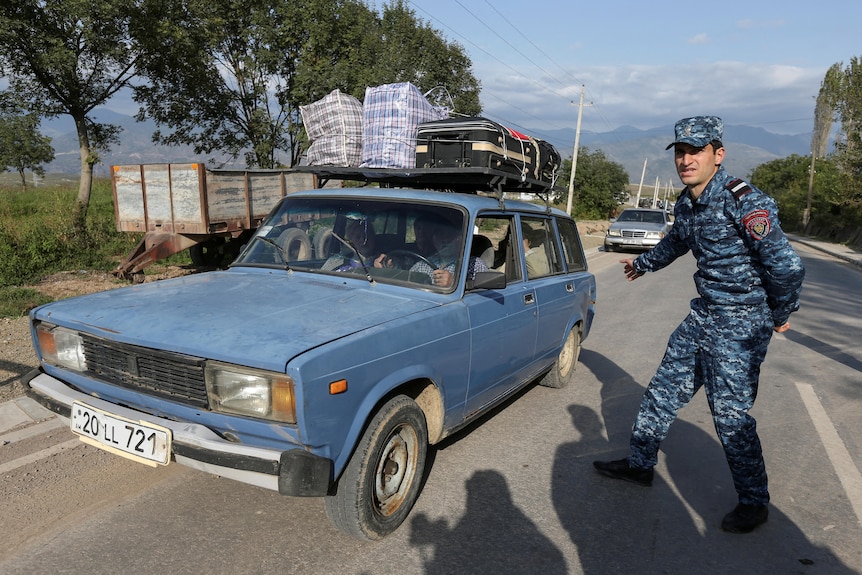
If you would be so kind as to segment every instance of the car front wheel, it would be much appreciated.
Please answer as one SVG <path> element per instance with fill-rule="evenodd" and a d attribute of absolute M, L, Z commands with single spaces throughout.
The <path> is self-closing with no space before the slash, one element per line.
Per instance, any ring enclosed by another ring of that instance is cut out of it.
<path fill-rule="evenodd" d="M 573 377 L 576 367 L 581 347 L 579 330 L 575 326 L 569 333 L 565 341 L 557 359 L 551 369 L 540 381 L 540 385 L 553 388 L 564 388 L 569 384 Z"/>
<path fill-rule="evenodd" d="M 337 483 L 335 495 L 325 497 L 325 507 L 327 515 L 334 525 L 346 533 L 359 539 L 378 540 L 397 529 L 408 515 L 418 496 L 424 472 L 428 445 L 427 425 L 424 414 L 413 400 L 405 396 L 397 396 L 389 401 L 376 413 L 363 434 L 346 468 Z"/>

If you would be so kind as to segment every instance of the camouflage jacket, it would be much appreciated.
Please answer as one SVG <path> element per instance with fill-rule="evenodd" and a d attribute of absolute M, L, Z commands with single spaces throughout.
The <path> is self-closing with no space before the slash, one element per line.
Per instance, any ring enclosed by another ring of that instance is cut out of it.
<path fill-rule="evenodd" d="M 703 300 L 710 304 L 723 305 L 748 305 L 768 302 L 776 327 L 786 323 L 791 313 L 799 308 L 799 299 L 804 273 L 802 262 L 780 227 L 777 206 L 773 198 L 741 180 L 733 180 L 721 166 L 699 198 L 694 200 L 686 187 L 680 195 L 674 210 L 675 220 L 671 231 L 654 248 L 635 259 L 634 266 L 637 272 L 657 271 L 691 250 L 697 262 L 698 270 L 694 276 L 697 290 Z"/>

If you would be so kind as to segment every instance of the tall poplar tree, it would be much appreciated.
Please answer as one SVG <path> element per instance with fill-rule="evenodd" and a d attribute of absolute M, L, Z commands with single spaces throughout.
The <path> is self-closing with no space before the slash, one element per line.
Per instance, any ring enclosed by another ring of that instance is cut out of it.
<path fill-rule="evenodd" d="M 372 11 L 360 0 L 305 0 L 301 2 L 278 0 L 165 0 L 153 5 L 135 34 L 149 55 L 139 60 L 138 69 L 148 82 L 136 90 L 136 100 L 142 106 L 138 119 L 152 118 L 160 127 L 153 140 L 162 144 L 191 144 L 199 154 L 222 152 L 235 159 L 242 154 L 248 167 L 270 168 L 297 163 L 304 150 L 303 129 L 299 107 L 321 98 L 335 89 L 363 98 L 366 86 L 410 80 L 426 91 L 441 85 L 449 92 L 457 110 L 467 114 L 479 113 L 478 83 L 472 74 L 470 61 L 459 45 L 448 43 L 439 33 L 422 22 L 401 2 L 385 6 L 381 14 Z"/>

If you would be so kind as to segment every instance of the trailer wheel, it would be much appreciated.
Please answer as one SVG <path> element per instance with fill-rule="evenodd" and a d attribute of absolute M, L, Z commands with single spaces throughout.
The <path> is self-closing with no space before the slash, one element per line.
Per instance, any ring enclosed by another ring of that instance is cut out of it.
<path fill-rule="evenodd" d="M 299 228 L 294 227 L 286 230 L 279 236 L 278 242 L 282 247 L 285 260 L 290 261 L 303 260 L 307 260 L 311 258 L 312 250 L 311 242 L 306 232 Z"/>
<path fill-rule="evenodd" d="M 189 248 L 189 254 L 193 264 L 199 267 L 212 267 L 220 265 L 224 256 L 224 247 L 225 239 L 221 237 L 213 237 L 194 245 Z"/>
<path fill-rule="evenodd" d="M 378 540 L 397 529 L 406 518 L 418 497 L 424 473 L 428 444 L 427 426 L 424 414 L 415 402 L 407 396 L 398 396 L 385 403 L 374 416 L 360 439 L 352 456 L 337 483 L 335 494 L 324 498 L 325 510 L 332 523 L 342 531 L 359 539 Z"/>

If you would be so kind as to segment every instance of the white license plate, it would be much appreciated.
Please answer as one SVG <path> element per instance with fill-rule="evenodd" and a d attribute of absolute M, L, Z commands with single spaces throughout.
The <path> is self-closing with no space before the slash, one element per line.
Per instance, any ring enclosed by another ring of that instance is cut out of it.
<path fill-rule="evenodd" d="M 153 466 L 157 464 L 168 465 L 171 451 L 171 430 L 145 422 L 135 421 L 100 410 L 79 402 L 73 402 L 70 427 L 72 431 L 80 436 L 83 441 L 116 454 Z"/>
<path fill-rule="evenodd" d="M 632 245 L 641 243 L 641 240 L 635 239 L 630 239 L 626 238 L 628 239 L 623 239 L 623 244 Z"/>

